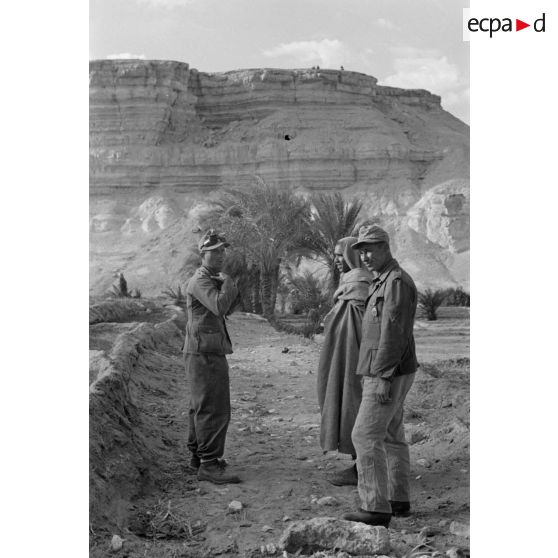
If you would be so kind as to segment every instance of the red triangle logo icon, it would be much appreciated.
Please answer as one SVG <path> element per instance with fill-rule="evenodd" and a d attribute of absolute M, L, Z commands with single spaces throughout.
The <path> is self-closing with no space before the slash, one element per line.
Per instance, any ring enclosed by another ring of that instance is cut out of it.
<path fill-rule="evenodd" d="M 516 31 L 519 31 L 526 28 L 530 26 L 531 25 L 522 21 L 523 20 L 516 19 Z"/>

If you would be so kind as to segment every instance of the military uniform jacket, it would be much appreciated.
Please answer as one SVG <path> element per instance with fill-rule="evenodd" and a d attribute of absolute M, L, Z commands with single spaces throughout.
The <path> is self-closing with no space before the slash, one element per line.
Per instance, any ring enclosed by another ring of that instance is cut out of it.
<path fill-rule="evenodd" d="M 183 354 L 196 354 L 209 353 L 223 355 L 232 353 L 232 344 L 225 323 L 225 316 L 235 301 L 238 290 L 231 278 L 227 277 L 224 282 L 212 278 L 210 270 L 203 266 L 198 268 L 188 283 L 186 290 L 187 321 Z"/>
<path fill-rule="evenodd" d="M 362 337 L 357 368 L 357 375 L 379 377 L 390 380 L 394 377 L 416 372 L 417 366 L 413 328 L 417 304 L 417 290 L 411 277 L 400 267 L 396 260 L 392 259 L 380 274 L 376 276 L 369 290 L 363 321 Z"/>

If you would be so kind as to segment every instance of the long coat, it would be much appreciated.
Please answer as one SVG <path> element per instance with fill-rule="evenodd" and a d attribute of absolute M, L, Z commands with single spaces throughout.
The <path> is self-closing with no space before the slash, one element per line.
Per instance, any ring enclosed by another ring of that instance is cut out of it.
<path fill-rule="evenodd" d="M 325 337 L 318 368 L 318 397 L 321 413 L 320 445 L 324 451 L 337 450 L 342 453 L 356 455 L 351 438 L 351 434 L 360 404 L 362 391 L 360 377 L 355 374 L 358 361 L 361 338 L 361 329 L 366 299 L 371 278 L 369 272 L 362 268 L 355 268 L 342 275 L 339 288 L 336 292 L 337 301 L 324 320 L 324 331 Z"/>

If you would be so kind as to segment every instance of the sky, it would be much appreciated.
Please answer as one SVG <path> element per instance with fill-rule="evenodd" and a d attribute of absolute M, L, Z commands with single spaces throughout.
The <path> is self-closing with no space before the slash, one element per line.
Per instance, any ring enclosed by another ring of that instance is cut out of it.
<path fill-rule="evenodd" d="M 462 41 L 462 9 L 469 5 L 467 0 L 90 0 L 89 59 L 120 58 L 136 58 L 182 61 L 203 72 L 216 72 L 247 68 L 303 68 L 316 66 L 362 72 L 378 78 L 380 85 L 425 89 L 442 97 L 442 107 L 469 124 L 469 43 Z"/>

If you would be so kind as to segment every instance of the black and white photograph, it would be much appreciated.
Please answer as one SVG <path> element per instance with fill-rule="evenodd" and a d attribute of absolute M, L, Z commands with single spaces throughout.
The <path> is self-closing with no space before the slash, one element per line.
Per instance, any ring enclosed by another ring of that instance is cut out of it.
<path fill-rule="evenodd" d="M 89 556 L 151 557 L 378 556 L 397 558 L 470 557 L 469 431 L 470 425 L 470 227 L 469 42 L 463 40 L 463 0 L 410 1 L 91 0 L 89 48 Z"/>
<path fill-rule="evenodd" d="M 8 3 L 3 13 L 2 118 L 2 390 L 2 556 L 118 558 L 478 558 L 555 556 L 555 439 L 557 385 L 553 355 L 558 299 L 554 294 L 556 221 L 556 7 L 550 0 L 198 0 L 108 0 L 37 2 Z"/>

